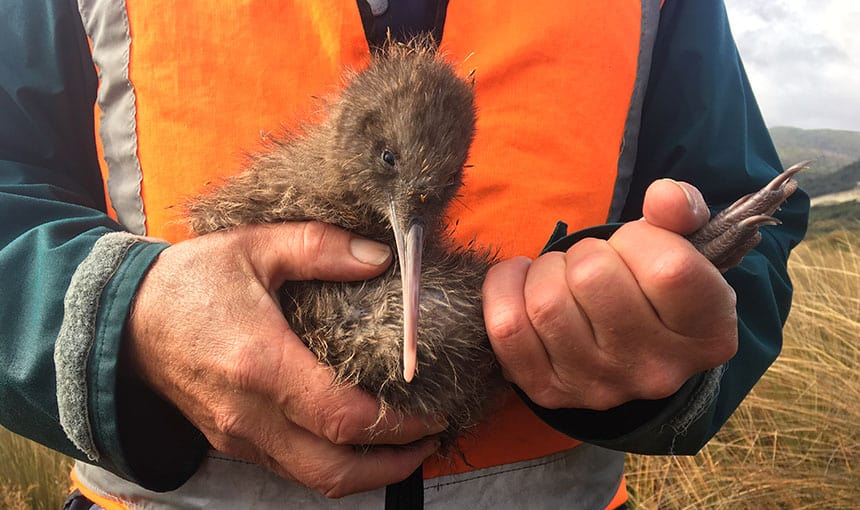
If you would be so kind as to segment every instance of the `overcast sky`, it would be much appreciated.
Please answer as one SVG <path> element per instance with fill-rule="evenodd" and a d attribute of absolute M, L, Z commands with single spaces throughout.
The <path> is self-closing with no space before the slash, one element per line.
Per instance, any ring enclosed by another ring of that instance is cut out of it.
<path fill-rule="evenodd" d="M 734 36 L 760 107 L 768 126 L 792 126 L 806 128 L 828 128 L 860 131 L 860 0 L 725 0 Z"/>

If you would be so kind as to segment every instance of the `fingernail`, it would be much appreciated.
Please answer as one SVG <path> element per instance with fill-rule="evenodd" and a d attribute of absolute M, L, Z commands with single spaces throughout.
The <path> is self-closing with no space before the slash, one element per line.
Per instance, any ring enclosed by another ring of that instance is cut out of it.
<path fill-rule="evenodd" d="M 359 237 L 353 237 L 350 242 L 350 251 L 353 256 L 360 261 L 366 264 L 376 265 L 380 265 L 387 261 L 390 255 L 390 248 L 386 245 Z"/>
<path fill-rule="evenodd" d="M 694 197 L 690 188 L 690 185 L 667 178 L 666 180 L 672 182 L 682 190 L 694 215 L 698 214 L 699 205 L 699 201 Z"/>

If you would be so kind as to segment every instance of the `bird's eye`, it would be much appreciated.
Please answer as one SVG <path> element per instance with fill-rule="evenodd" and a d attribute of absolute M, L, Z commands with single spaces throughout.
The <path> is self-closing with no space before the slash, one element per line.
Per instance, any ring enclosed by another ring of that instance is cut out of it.
<path fill-rule="evenodd" d="M 381 159 L 388 165 L 393 167 L 396 165 L 397 159 L 395 155 L 391 150 L 385 149 L 381 155 Z"/>

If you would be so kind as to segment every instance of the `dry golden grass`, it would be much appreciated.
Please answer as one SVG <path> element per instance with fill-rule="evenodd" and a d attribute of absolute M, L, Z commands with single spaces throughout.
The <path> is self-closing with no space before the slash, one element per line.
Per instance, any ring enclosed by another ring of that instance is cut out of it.
<path fill-rule="evenodd" d="M 785 331 L 784 349 L 780 357 L 717 436 L 695 457 L 653 457 L 631 456 L 628 462 L 628 481 L 635 507 L 645 509 L 708 509 L 811 508 L 844 509 L 857 508 L 860 497 L 860 320 L 860 235 L 842 231 L 805 243 L 794 252 L 789 267 L 795 287 L 795 300 Z"/>
<path fill-rule="evenodd" d="M 14 510 L 55 510 L 60 509 L 70 487 L 69 473 L 71 465 L 70 459 L 33 442 L 16 435 L 0 426 L 0 508 Z"/>
<path fill-rule="evenodd" d="M 799 247 L 792 256 L 790 270 L 796 290 L 793 308 L 785 332 L 785 343 L 782 355 L 718 435 L 695 457 L 653 457 L 631 456 L 628 465 L 628 480 L 634 507 L 645 509 L 707 509 L 812 508 L 843 509 L 856 508 L 860 499 L 860 317 L 860 236 L 844 232 L 815 238 Z M 0 509 L 58 509 L 68 489 L 69 460 L 0 428 Z"/>

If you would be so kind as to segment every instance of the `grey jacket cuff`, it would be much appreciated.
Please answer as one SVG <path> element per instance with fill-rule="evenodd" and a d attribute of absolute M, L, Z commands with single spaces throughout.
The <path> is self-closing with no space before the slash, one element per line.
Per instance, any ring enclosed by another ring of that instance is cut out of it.
<path fill-rule="evenodd" d="M 68 438 L 91 460 L 98 461 L 101 455 L 96 445 L 90 419 L 87 371 L 90 354 L 96 342 L 96 328 L 99 309 L 104 291 L 111 279 L 116 273 L 133 245 L 152 240 L 124 232 L 115 232 L 104 235 L 94 245 L 90 253 L 78 267 L 73 276 L 64 300 L 64 316 L 55 345 L 54 358 L 56 374 L 58 411 L 61 425 Z"/>
<path fill-rule="evenodd" d="M 691 425 L 704 415 L 715 401 L 719 393 L 720 382 L 726 368 L 725 364 L 709 370 L 703 373 L 702 378 L 698 386 L 688 401 L 687 405 L 677 414 L 669 420 L 668 425 L 672 430 L 676 436 L 685 434 Z M 668 453 L 674 454 L 674 445 Z"/>

